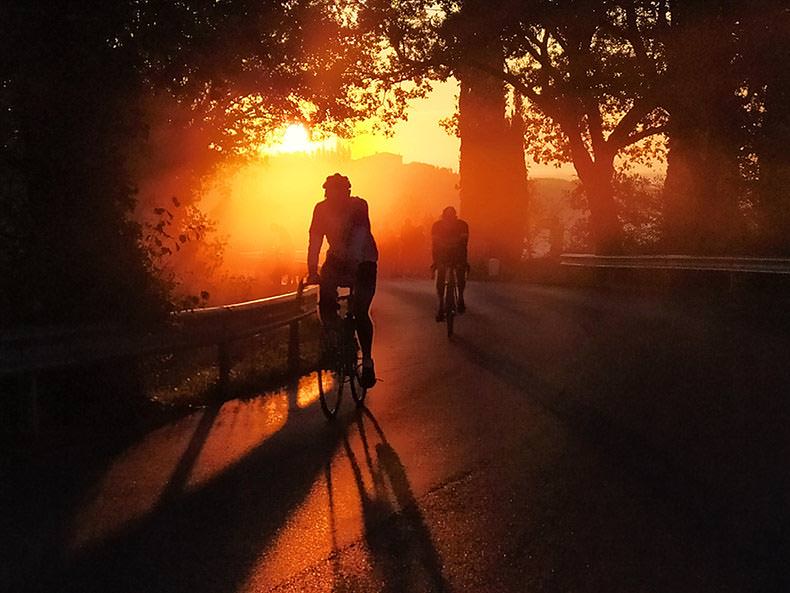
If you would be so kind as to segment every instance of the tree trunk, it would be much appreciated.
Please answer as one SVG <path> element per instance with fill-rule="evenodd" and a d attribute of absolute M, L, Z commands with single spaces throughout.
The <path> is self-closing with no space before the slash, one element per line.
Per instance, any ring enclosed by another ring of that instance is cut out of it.
<path fill-rule="evenodd" d="M 460 81 L 459 114 L 459 128 L 461 140 L 460 159 L 460 185 L 461 215 L 470 224 L 470 256 L 478 262 L 492 257 L 500 259 L 507 267 L 518 262 L 521 257 L 525 235 L 527 198 L 526 168 L 524 160 L 523 133 L 516 119 L 514 130 L 505 116 L 505 91 L 503 82 L 477 70 L 470 69 L 455 73 Z M 495 50 L 488 52 L 487 60 L 502 59 Z"/>
<path fill-rule="evenodd" d="M 614 197 L 613 179 L 614 173 L 613 158 L 602 158 L 595 162 L 589 162 L 586 166 L 575 163 L 577 172 L 582 183 L 587 197 L 590 214 L 590 230 L 592 246 L 595 253 L 603 255 L 614 255 L 622 252 L 622 229 L 617 216 L 617 208 Z"/>

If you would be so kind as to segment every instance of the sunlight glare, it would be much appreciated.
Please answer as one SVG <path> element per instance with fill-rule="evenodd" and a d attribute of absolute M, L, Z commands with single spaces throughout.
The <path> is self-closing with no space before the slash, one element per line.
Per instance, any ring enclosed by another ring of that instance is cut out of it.
<path fill-rule="evenodd" d="M 317 401 L 319 396 L 318 381 L 318 373 L 314 372 L 309 375 L 300 377 L 297 389 L 297 404 L 299 408 L 304 408 L 308 407 Z M 323 372 L 322 377 L 328 376 Z"/>
<path fill-rule="evenodd" d="M 286 128 L 283 139 L 282 146 L 282 150 L 285 152 L 292 152 L 307 151 L 310 147 L 310 138 L 307 130 L 302 124 L 291 124 Z"/>
<path fill-rule="evenodd" d="M 259 147 L 260 153 L 269 155 L 301 153 L 314 153 L 320 150 L 334 150 L 337 146 L 337 139 L 332 137 L 319 141 L 312 140 L 310 132 L 303 124 L 297 123 L 293 123 L 280 130 L 274 135 L 275 141 L 264 144 Z"/>

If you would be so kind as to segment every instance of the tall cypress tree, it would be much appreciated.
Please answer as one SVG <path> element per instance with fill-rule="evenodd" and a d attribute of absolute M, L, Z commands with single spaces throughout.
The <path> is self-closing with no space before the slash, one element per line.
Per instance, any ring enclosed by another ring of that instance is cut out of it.
<path fill-rule="evenodd" d="M 527 175 L 524 157 L 523 125 L 517 105 L 512 119 L 506 116 L 506 87 L 501 79 L 475 68 L 458 66 L 455 73 L 460 83 L 459 106 L 460 162 L 459 161 L 461 214 L 470 223 L 471 249 L 473 258 L 497 258 L 510 265 L 520 260 L 525 235 L 527 204 Z M 490 37 L 485 32 L 491 29 L 483 22 L 489 12 L 485 2 L 467 0 L 457 18 L 459 26 L 466 30 L 464 35 L 472 62 L 478 62 L 500 70 L 504 68 L 504 52 L 502 41 L 495 36 Z"/>

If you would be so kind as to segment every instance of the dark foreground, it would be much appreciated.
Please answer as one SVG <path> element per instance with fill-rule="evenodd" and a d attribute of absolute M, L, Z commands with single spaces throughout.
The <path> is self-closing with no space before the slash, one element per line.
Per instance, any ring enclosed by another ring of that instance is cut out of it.
<path fill-rule="evenodd" d="M 741 592 L 787 592 L 790 526 L 789 434 L 790 336 L 780 319 L 719 306 L 666 304 L 642 298 L 554 288 L 486 284 L 469 286 L 469 314 L 459 319 L 453 343 L 433 321 L 433 291 L 427 282 L 382 283 L 376 301 L 378 386 L 370 393 L 368 410 L 356 414 L 349 399 L 343 419 L 327 426 L 315 401 L 315 384 L 308 377 L 282 391 L 207 409 L 148 433 L 128 446 L 109 452 L 97 443 L 2 460 L 0 579 L 7 591 L 93 592 L 384 591 L 400 593 L 428 591 Z"/>

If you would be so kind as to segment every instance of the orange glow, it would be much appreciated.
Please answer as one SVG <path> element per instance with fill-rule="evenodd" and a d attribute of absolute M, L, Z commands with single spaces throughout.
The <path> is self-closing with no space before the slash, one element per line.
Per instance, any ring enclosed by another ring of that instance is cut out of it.
<path fill-rule="evenodd" d="M 210 296 L 208 304 L 215 305 L 252 299 L 291 290 L 294 277 L 305 273 L 308 230 L 314 205 L 325 197 L 322 185 L 327 176 L 339 171 L 351 179 L 352 194 L 368 200 L 371 220 L 385 267 L 396 269 L 401 252 L 399 242 L 404 226 L 420 227 L 424 236 L 430 223 L 448 203 L 458 206 L 457 174 L 458 138 L 448 136 L 437 122 L 452 113 L 456 83 L 438 83 L 435 94 L 415 102 L 409 120 L 395 126 L 392 137 L 379 134 L 373 124 L 355 126 L 348 139 L 339 139 L 317 124 L 310 128 L 311 111 L 306 107 L 300 120 L 288 122 L 270 133 L 262 144 L 250 144 L 246 160 L 230 160 L 212 171 L 211 176 L 202 180 L 200 195 L 194 200 L 200 214 L 208 221 L 208 229 L 203 238 L 174 246 L 179 250 L 167 259 L 179 281 L 179 294 L 198 294 L 205 290 Z M 149 212 L 148 204 L 160 205 L 160 196 L 178 196 L 181 201 L 194 201 L 180 169 L 159 173 L 158 169 L 142 182 L 146 210 L 140 210 L 141 219 Z M 181 144 L 173 144 L 172 153 L 181 155 Z M 166 148 L 173 143 L 164 138 L 161 143 Z M 421 253 L 429 253 L 429 246 L 420 246 Z M 427 263 L 416 267 L 427 269 Z"/>
<path fill-rule="evenodd" d="M 290 124 L 285 130 L 281 144 L 279 148 L 281 152 L 291 153 L 292 152 L 309 151 L 310 147 L 310 137 L 308 131 L 303 125 L 297 124 Z"/>
<path fill-rule="evenodd" d="M 246 401 L 237 400 L 226 402 L 223 406 L 221 415 L 217 419 L 201 450 L 187 484 L 185 490 L 190 491 L 197 490 L 223 471 L 237 463 L 269 437 L 275 434 L 285 425 L 288 415 L 288 397 L 285 390 L 277 393 Z"/>
<path fill-rule="evenodd" d="M 230 167 L 219 170 L 201 201 L 201 207 L 209 218 L 216 221 L 219 235 L 228 238 L 223 255 L 223 269 L 238 277 L 251 278 L 261 282 L 288 274 L 305 274 L 309 224 L 315 204 L 324 198 L 322 184 L 328 175 L 339 172 L 350 177 L 352 194 L 368 200 L 372 228 L 382 254 L 382 266 L 394 268 L 400 255 L 407 252 L 400 249 L 400 237 L 405 225 L 423 228 L 421 238 L 427 237 L 429 226 L 447 204 L 458 206 L 457 174 L 447 169 L 404 163 L 402 158 L 393 154 L 381 154 L 355 160 L 347 148 L 333 151 L 284 153 L 250 161 L 239 167 Z M 224 296 L 223 285 L 209 288 L 216 304 L 264 296 L 263 292 L 252 288 L 248 294 Z M 421 244 L 412 248 L 422 258 L 430 258 L 430 244 Z M 430 262 L 426 260 L 414 268 L 427 271 Z M 286 291 L 273 287 L 268 294 Z"/>
<path fill-rule="evenodd" d="M 297 406 L 300 408 L 304 408 L 308 407 L 317 401 L 319 396 L 318 383 L 318 373 L 311 373 L 310 375 L 301 377 L 298 384 L 297 391 Z M 322 383 L 327 384 L 326 379 Z M 326 377 L 326 374 L 321 375 Z"/>

